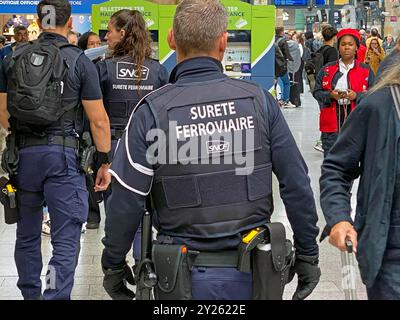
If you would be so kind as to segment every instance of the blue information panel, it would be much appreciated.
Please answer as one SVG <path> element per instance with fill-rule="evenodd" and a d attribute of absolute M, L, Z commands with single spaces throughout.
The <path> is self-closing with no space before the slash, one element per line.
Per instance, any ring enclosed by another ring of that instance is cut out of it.
<path fill-rule="evenodd" d="M 0 0 L 0 14 L 36 14 L 36 7 L 40 0 Z M 70 0 L 72 7 L 72 14 L 91 14 L 91 8 L 92 4 L 97 4 L 107 1 L 105 0 Z"/>
<path fill-rule="evenodd" d="M 316 0 L 316 4 L 317 6 L 321 6 L 326 5 L 326 1 L 324 0 Z"/>
<path fill-rule="evenodd" d="M 308 4 L 308 0 L 275 0 L 274 2 L 276 6 L 307 6 Z"/>

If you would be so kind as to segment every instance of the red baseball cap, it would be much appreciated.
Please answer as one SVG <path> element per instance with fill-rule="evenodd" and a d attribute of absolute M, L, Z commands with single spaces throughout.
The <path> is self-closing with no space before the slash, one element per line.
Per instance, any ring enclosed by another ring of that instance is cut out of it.
<path fill-rule="evenodd" d="M 361 37 L 358 30 L 357 29 L 347 28 L 348 29 L 343 29 L 338 32 L 337 37 L 338 40 L 342 37 L 346 35 L 350 35 L 354 37 L 359 41 L 360 41 Z"/>

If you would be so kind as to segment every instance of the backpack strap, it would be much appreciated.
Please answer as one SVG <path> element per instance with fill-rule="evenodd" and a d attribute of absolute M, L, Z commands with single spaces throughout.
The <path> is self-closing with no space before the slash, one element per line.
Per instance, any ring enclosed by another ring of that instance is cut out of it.
<path fill-rule="evenodd" d="M 68 71 L 71 71 L 73 75 L 78 60 L 84 53 L 85 52 L 78 47 L 78 46 L 71 44 L 67 42 L 60 41 L 56 41 L 53 43 L 60 51 L 63 49 L 68 47 L 78 49 L 79 51 L 76 55 L 72 61 L 71 65 L 68 65 L 67 77 L 71 75 Z M 76 124 L 75 120 L 77 112 L 79 112 L 79 108 L 78 108 L 74 111 L 72 111 L 72 109 L 67 108 L 64 113 L 60 118 L 60 122 L 63 134 L 64 140 L 65 138 L 65 119 L 69 117 L 73 118 L 74 125 L 75 130 L 76 128 Z"/>
<path fill-rule="evenodd" d="M 276 41 L 276 45 L 279 46 L 279 43 L 283 40 L 285 39 L 282 37 L 281 37 Z"/>
<path fill-rule="evenodd" d="M 79 50 L 79 52 L 75 57 L 73 61 L 71 66 L 70 67 L 73 71 L 76 65 L 77 61 L 84 52 L 82 49 L 77 46 L 66 42 L 56 41 L 55 43 L 54 41 L 54 45 L 61 50 L 64 48 L 71 47 L 69 48 L 74 48 Z"/>
<path fill-rule="evenodd" d="M 391 86 L 390 88 L 394 102 L 396 109 L 399 120 L 400 120 L 400 87 L 397 85 L 393 85 L 395 86 Z"/>

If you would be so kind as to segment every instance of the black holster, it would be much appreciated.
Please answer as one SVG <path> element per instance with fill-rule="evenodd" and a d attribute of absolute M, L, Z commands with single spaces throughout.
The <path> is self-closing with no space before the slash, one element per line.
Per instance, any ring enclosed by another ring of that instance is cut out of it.
<path fill-rule="evenodd" d="M 288 283 L 290 269 L 294 261 L 294 253 L 291 241 L 286 239 L 285 227 L 280 223 L 270 223 L 266 225 L 267 231 L 267 238 L 263 244 L 259 244 L 251 252 L 253 279 L 253 300 L 282 300 L 285 285 Z"/>
<path fill-rule="evenodd" d="M 18 166 L 19 162 L 19 154 L 17 144 L 17 135 L 14 129 L 6 138 L 6 147 L 3 152 L 1 161 L 1 165 L 4 171 L 8 173 L 10 177 L 16 175 L 17 173 Z"/>
<path fill-rule="evenodd" d="M 80 141 L 79 152 L 79 167 L 82 172 L 89 176 L 90 175 L 94 172 L 93 168 L 94 164 L 94 156 L 96 149 L 94 145 L 93 144 L 90 132 L 87 131 L 82 134 L 82 137 Z"/>
<path fill-rule="evenodd" d="M 154 263 L 156 273 L 158 277 L 158 281 L 154 292 L 156 300 L 190 300 L 192 297 L 191 274 L 191 265 L 192 267 L 191 259 L 185 246 L 183 245 L 172 245 L 154 244 L 152 250 L 152 259 Z"/>
<path fill-rule="evenodd" d="M 18 215 L 17 196 L 17 192 L 15 191 L 12 197 L 9 194 L 7 190 L 7 185 L 11 184 L 10 180 L 5 177 L 0 177 L 0 201 L 4 208 L 4 213 L 5 223 L 8 224 L 13 224 L 18 222 L 19 214 Z"/>

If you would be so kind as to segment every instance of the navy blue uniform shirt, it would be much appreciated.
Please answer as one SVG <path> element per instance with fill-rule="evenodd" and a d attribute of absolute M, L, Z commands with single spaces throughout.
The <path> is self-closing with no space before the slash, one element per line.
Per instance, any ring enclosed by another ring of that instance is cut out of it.
<path fill-rule="evenodd" d="M 64 78 L 67 79 L 64 84 L 63 98 L 69 99 L 88 100 L 98 100 L 102 99 L 102 94 L 99 81 L 97 75 L 97 71 L 95 65 L 83 54 L 81 54 L 76 63 L 74 74 Z M 9 67 L 9 62 L 7 58 L 3 63 L 0 75 L 0 92 L 7 92 L 7 74 Z M 45 32 L 40 35 L 39 39 L 43 39 L 43 41 L 49 41 L 68 42 L 67 38 L 55 33 Z M 58 127 L 49 126 L 46 130 L 47 133 L 56 134 L 63 134 Z M 73 134 L 73 128 L 67 124 L 65 130 L 67 134 Z M 66 48 L 61 50 L 71 50 L 73 55 L 75 48 Z M 77 54 L 80 52 L 76 50 Z"/>
<path fill-rule="evenodd" d="M 145 205 L 145 198 L 151 189 L 155 167 L 149 164 L 146 158 L 146 152 L 150 144 L 146 140 L 146 133 L 157 126 L 148 104 L 144 103 L 133 113 L 124 135 L 120 141 L 110 171 L 115 178 L 112 185 L 113 191 L 107 203 L 107 214 L 103 242 L 105 246 L 102 259 L 103 266 L 107 268 L 117 268 L 125 263 L 125 257 L 131 247 L 134 236 L 143 216 Z M 268 125 L 271 129 L 271 149 L 273 170 L 279 181 L 281 196 L 284 202 L 288 217 L 294 232 L 294 240 L 297 251 L 301 254 L 308 255 L 318 254 L 318 247 L 316 240 L 319 230 L 317 226 L 317 215 L 307 167 L 297 147 L 292 135 L 276 101 L 268 92 L 264 90 L 268 119 Z M 200 57 L 183 61 L 175 67 L 171 74 L 170 83 L 190 83 L 220 79 L 225 76 L 220 62 L 214 59 L 206 57 Z M 190 248 L 209 251 L 233 248 L 237 247 L 241 239 L 239 235 L 232 237 L 201 241 L 174 237 L 174 242 L 186 244 Z"/>

